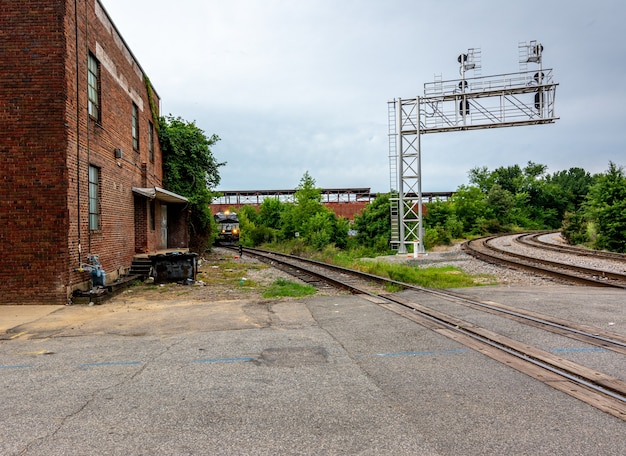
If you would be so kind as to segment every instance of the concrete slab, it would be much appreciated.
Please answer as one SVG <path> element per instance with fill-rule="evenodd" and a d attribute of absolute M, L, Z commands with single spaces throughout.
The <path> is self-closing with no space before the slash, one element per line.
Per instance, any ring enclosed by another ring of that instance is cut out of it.
<path fill-rule="evenodd" d="M 20 326 L 27 323 L 31 323 L 56 311 L 65 308 L 65 306 L 49 305 L 8 305 L 4 306 L 0 306 L 0 332 L 6 332 L 13 328 Z"/>

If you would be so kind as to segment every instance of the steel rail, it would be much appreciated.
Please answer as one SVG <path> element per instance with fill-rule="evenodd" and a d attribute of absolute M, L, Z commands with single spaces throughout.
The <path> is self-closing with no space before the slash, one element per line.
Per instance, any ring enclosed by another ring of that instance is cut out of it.
<path fill-rule="evenodd" d="M 522 235 L 515 239 L 515 241 L 521 244 L 536 247 L 538 246 L 546 250 L 561 252 L 566 252 L 574 255 L 598 258 L 620 260 L 626 262 L 626 254 L 614 252 L 603 251 L 587 249 L 570 245 L 562 245 L 550 243 L 539 239 L 543 235 L 554 233 L 558 233 L 558 231 L 543 231 L 545 232 L 529 233 Z"/>
<path fill-rule="evenodd" d="M 572 323 L 544 315 L 529 312 L 522 309 L 511 309 L 495 304 L 489 304 L 462 296 L 449 291 L 431 289 L 343 267 L 314 260 L 261 249 L 247 249 L 246 251 L 270 262 L 275 261 L 285 261 L 291 268 L 295 268 L 302 273 L 313 275 L 318 280 L 352 292 L 362 293 L 361 289 L 321 273 L 315 273 L 309 269 L 305 269 L 292 261 L 297 261 L 336 271 L 340 273 L 355 276 L 385 285 L 390 284 L 402 289 L 407 289 L 433 295 L 490 311 L 497 314 L 502 314 L 526 321 L 530 321 L 553 332 L 623 354 L 626 354 L 626 338 L 618 334 L 601 330 L 597 328 L 580 329 L 572 327 Z"/>
<path fill-rule="evenodd" d="M 462 296 L 449 291 L 443 292 L 431 289 L 427 289 L 406 284 L 406 288 L 416 290 L 459 302 L 462 304 L 487 310 L 497 314 L 502 314 L 519 319 L 532 322 L 552 332 L 596 345 L 603 348 L 617 352 L 622 354 L 626 354 L 626 338 L 616 333 L 607 333 L 596 328 L 580 329 L 573 327 L 571 322 L 568 322 L 548 316 L 526 311 L 522 309 L 512 309 L 496 304 L 489 304 Z"/>
<path fill-rule="evenodd" d="M 529 259 L 531 261 L 535 261 L 549 267 L 563 268 L 564 269 L 591 275 L 601 276 L 606 279 L 613 280 L 621 282 L 621 284 L 614 284 L 621 288 L 626 288 L 626 275 L 602 270 L 603 269 L 589 268 L 550 260 L 540 259 L 526 255 L 506 251 L 490 245 L 488 240 L 487 242 L 487 246 L 505 254 L 514 256 L 523 260 Z M 519 243 L 518 239 L 527 235 L 525 234 L 520 234 L 514 238 L 514 241 Z M 603 282 L 603 280 L 596 280 L 599 282 Z M 539 248 L 536 245 L 535 248 Z"/>
<path fill-rule="evenodd" d="M 586 368 L 572 362 L 566 362 L 550 353 L 534 348 L 532 353 L 527 352 L 528 346 L 503 336 L 496 334 L 472 324 L 441 313 L 400 299 L 384 295 L 383 299 L 399 304 L 419 313 L 429 319 L 438 322 L 450 330 L 461 333 L 492 347 L 505 352 L 521 360 L 550 371 L 592 390 L 609 396 L 623 404 L 622 411 L 619 416 L 626 421 L 626 382 L 611 376 L 599 375 L 595 377 L 589 376 L 585 373 Z"/>
<path fill-rule="evenodd" d="M 325 281 L 329 281 L 353 292 L 367 295 L 385 303 L 380 305 L 420 324 L 422 318 L 438 325 L 453 333 L 469 338 L 475 342 L 464 342 L 456 337 L 452 338 L 473 348 L 477 342 L 512 357 L 526 364 L 558 376 L 576 386 L 563 387 L 563 380 L 557 381 L 551 377 L 548 381 L 545 374 L 538 374 L 529 368 L 515 368 L 560 390 L 621 419 L 626 420 L 626 382 L 611 376 L 590 370 L 585 367 L 551 354 L 476 326 L 456 318 L 391 295 L 380 295 L 341 280 L 330 278 L 324 274 L 315 271 L 314 275 Z M 409 285 L 364 273 L 367 279 L 374 278 L 385 282 L 389 282 L 450 298 L 459 299 L 459 296 Z M 291 256 L 274 252 L 246 249 L 247 252 L 274 262 L 281 261 L 276 257 L 295 259 Z M 296 260 L 317 265 L 329 269 L 362 276 L 363 273 L 315 261 L 297 257 Z M 289 266 L 307 273 L 311 271 L 288 261 Z M 488 356 L 500 360 L 501 355 L 480 351 Z M 590 396 L 581 393 L 577 388 L 584 388 Z"/>
<path fill-rule="evenodd" d="M 259 253 L 266 258 L 273 259 L 277 257 L 283 258 L 287 260 L 294 260 L 321 267 L 327 269 L 331 269 L 338 272 L 355 276 L 385 285 L 386 284 L 392 284 L 404 287 L 408 285 L 404 283 L 372 274 L 343 267 L 315 260 L 267 250 L 254 248 L 244 248 L 245 253 L 246 252 L 258 254 Z M 287 264 L 294 265 L 288 261 Z M 334 280 L 329 277 L 330 282 Z M 350 288 L 348 286 L 343 288 Z"/>
<path fill-rule="evenodd" d="M 621 288 L 626 290 L 626 275 L 577 266 L 570 265 L 563 263 L 540 259 L 500 249 L 489 244 L 489 241 L 500 236 L 490 236 L 465 242 L 462 247 L 468 254 L 485 261 L 497 264 L 503 264 L 518 269 L 522 269 L 537 274 L 586 285 Z M 577 272 L 585 275 L 575 274 L 571 272 Z M 599 279 L 595 277 L 602 277 L 605 279 Z"/>

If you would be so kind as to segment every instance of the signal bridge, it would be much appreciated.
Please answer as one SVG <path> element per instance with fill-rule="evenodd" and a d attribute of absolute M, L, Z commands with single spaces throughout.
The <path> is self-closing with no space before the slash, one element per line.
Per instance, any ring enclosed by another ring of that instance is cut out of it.
<path fill-rule="evenodd" d="M 453 81 L 437 82 L 425 84 L 424 89 L 425 94 L 420 100 L 421 106 L 420 111 L 421 133 L 429 133 L 540 124 L 554 122 L 557 118 L 554 112 L 554 98 L 557 84 L 553 82 L 552 69 L 540 72 L 533 71 Z M 458 84 L 467 84 L 464 90 Z"/>
<path fill-rule="evenodd" d="M 390 179 L 391 199 L 392 247 L 405 254 L 407 244 L 416 242 L 420 253 L 424 253 L 423 240 L 421 176 L 421 134 L 555 123 L 558 118 L 555 114 L 555 94 L 558 83 L 554 82 L 552 69 L 542 69 L 543 46 L 534 40 L 529 43 L 519 43 L 519 54 L 520 72 L 480 77 L 480 50 L 472 49 L 458 56 L 460 78 L 446 81 L 440 80 L 424 84 L 424 95 L 406 99 L 399 98 L 388 102 Z M 528 70 L 528 64 L 539 65 L 535 70 Z M 470 78 L 466 77 L 467 71 L 473 71 L 475 76 Z"/>

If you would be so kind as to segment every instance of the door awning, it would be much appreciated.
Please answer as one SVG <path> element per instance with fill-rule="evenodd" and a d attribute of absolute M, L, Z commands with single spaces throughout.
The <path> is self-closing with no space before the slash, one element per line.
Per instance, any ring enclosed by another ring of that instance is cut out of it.
<path fill-rule="evenodd" d="M 168 203 L 176 203 L 181 204 L 188 203 L 188 199 L 185 197 L 158 187 L 153 187 L 143 188 L 133 187 L 132 189 L 133 193 L 143 196 L 149 199 L 154 200 L 154 199 Z"/>

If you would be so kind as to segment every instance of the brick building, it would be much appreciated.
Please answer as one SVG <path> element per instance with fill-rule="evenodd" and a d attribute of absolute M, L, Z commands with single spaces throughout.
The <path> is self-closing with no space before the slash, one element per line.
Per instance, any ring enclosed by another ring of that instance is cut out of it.
<path fill-rule="evenodd" d="M 65 304 L 74 290 L 90 288 L 90 273 L 81 271 L 81 265 L 90 264 L 96 254 L 108 284 L 128 271 L 135 254 L 170 248 L 186 248 L 188 241 L 186 199 L 162 188 L 162 157 L 157 135 L 160 100 L 99 0 L 25 0 L 0 3 L 0 185 L 0 304 Z"/>

